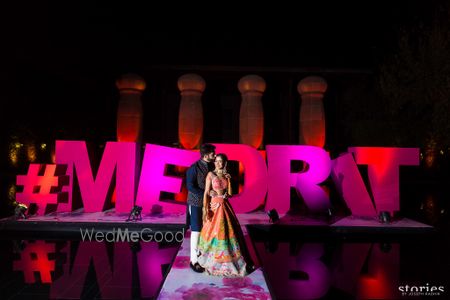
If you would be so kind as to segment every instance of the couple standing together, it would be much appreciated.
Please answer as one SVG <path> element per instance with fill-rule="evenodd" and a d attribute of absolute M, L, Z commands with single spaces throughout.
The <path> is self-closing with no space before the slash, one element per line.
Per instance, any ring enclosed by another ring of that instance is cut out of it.
<path fill-rule="evenodd" d="M 215 146 L 210 144 L 203 144 L 200 148 L 201 158 L 190 167 L 187 171 L 186 177 L 188 193 L 187 204 L 187 225 L 191 227 L 190 246 L 190 266 L 194 271 L 199 273 L 206 272 L 211 275 L 231 277 L 236 276 L 244 276 L 252 270 L 254 266 L 249 255 L 241 228 L 237 218 L 228 200 L 232 196 L 230 182 L 231 178 L 226 169 L 228 159 L 225 154 L 215 154 Z"/>

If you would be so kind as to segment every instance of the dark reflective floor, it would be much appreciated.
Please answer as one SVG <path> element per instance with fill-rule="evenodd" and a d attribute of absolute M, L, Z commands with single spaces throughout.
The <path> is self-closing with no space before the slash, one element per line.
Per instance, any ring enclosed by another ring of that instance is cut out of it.
<path fill-rule="evenodd" d="M 423 298 L 438 299 L 450 299 L 450 246 L 448 231 L 429 234 L 415 234 L 407 236 L 390 236 L 383 238 L 376 236 L 314 236 L 291 229 L 267 230 L 254 228 L 250 230 L 259 256 L 265 269 L 268 281 L 277 299 L 418 299 Z M 437 288 L 443 287 L 444 292 L 434 292 L 432 296 L 427 297 L 426 290 L 431 291 L 433 286 Z M 409 292 L 411 286 L 422 287 L 422 293 Z"/>
<path fill-rule="evenodd" d="M 438 231 L 430 233 L 386 235 L 360 234 L 321 235 L 303 228 L 266 229 L 249 226 L 249 232 L 265 271 L 268 284 L 277 299 L 450 299 L 450 270 L 449 189 L 442 179 L 439 183 L 403 182 L 401 186 L 401 207 L 403 216 L 435 226 Z M 103 243 L 48 239 L 44 237 L 18 240 L 14 237 L 0 237 L 0 299 L 76 299 L 80 298 L 155 299 L 180 245 L 176 243 L 165 244 L 153 242 L 135 244 L 123 243 Z M 2 201 L 2 213 L 9 212 L 6 201 Z M 443 292 L 432 289 L 443 287 Z M 437 292 L 441 295 L 425 296 Z"/>
<path fill-rule="evenodd" d="M 135 298 L 154 299 L 177 252 L 180 244 L 176 243 L 165 244 L 155 242 L 127 243 L 121 242 L 117 243 L 43 240 L 3 240 L 0 247 L 1 259 L 1 274 L 0 281 L 1 299 L 74 299 L 83 298 L 128 299 Z"/>
<path fill-rule="evenodd" d="M 450 267 L 450 244 L 447 231 L 407 235 L 369 236 L 314 234 L 305 229 L 293 228 L 269 229 L 249 226 L 249 231 L 265 271 L 268 284 L 277 299 L 449 299 Z M 1 263 L 1 274 L 0 281 L 1 299 L 76 299 L 80 298 L 125 299 L 152 299 L 156 297 L 162 283 L 179 248 L 179 243 L 166 244 L 153 242 L 129 243 L 118 243 L 47 240 L 3 240 L 0 247 Z M 433 287 L 443 287 L 444 292 L 434 291 L 432 296 L 426 297 L 427 287 L 429 296 Z M 408 292 L 407 287 L 422 287 L 422 293 Z"/>

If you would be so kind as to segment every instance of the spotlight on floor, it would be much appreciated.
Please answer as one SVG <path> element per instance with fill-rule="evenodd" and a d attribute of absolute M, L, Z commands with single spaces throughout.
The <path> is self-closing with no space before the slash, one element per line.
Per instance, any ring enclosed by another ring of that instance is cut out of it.
<path fill-rule="evenodd" d="M 279 220 L 279 215 L 277 211 L 275 210 L 277 209 L 273 209 L 266 213 L 268 214 L 270 223 L 277 223 Z"/>
<path fill-rule="evenodd" d="M 142 219 L 141 213 L 142 211 L 142 207 L 140 206 L 135 205 L 131 211 L 127 220 L 126 220 L 127 222 L 132 221 L 137 221 L 137 220 L 141 221 Z"/>
<path fill-rule="evenodd" d="M 391 216 L 389 212 L 387 211 L 381 211 L 379 214 L 379 222 L 384 224 L 388 224 L 391 223 Z"/>

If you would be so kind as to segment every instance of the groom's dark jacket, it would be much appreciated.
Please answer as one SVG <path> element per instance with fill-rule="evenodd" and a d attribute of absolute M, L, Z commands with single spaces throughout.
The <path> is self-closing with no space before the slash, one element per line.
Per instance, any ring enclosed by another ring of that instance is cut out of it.
<path fill-rule="evenodd" d="M 211 169 L 211 164 L 209 164 L 205 161 L 200 159 L 190 166 L 191 167 L 187 170 L 186 177 L 186 183 L 188 191 L 187 203 L 192 206 L 203 207 L 203 198 L 205 187 L 206 176 Z"/>

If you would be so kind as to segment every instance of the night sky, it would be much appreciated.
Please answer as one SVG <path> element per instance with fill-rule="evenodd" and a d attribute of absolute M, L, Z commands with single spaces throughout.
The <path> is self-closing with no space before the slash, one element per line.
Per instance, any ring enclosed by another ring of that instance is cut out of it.
<path fill-rule="evenodd" d="M 63 1 L 63 3 L 40 3 L 16 4 L 4 11 L 2 62 L 0 70 L 1 98 L 1 121 L 4 128 L 36 131 L 38 135 L 50 129 L 62 130 L 69 126 L 87 127 L 98 126 L 98 119 L 102 118 L 107 126 L 114 124 L 118 98 L 118 93 L 113 82 L 124 73 L 134 72 L 147 79 L 148 74 L 154 74 L 168 66 L 232 66 L 302 68 L 347 69 L 375 71 L 384 58 L 395 48 L 399 29 L 431 21 L 436 1 L 366 1 L 332 4 L 319 3 L 313 4 L 298 3 L 297 7 L 285 5 L 268 5 L 249 10 L 239 6 L 225 7 L 205 7 L 205 12 L 195 9 L 190 13 L 185 8 L 174 5 L 168 10 L 161 11 L 158 7 L 130 1 L 119 4 L 101 4 L 90 1 L 85 4 Z M 152 89 L 152 82 L 147 82 L 148 89 Z"/>

